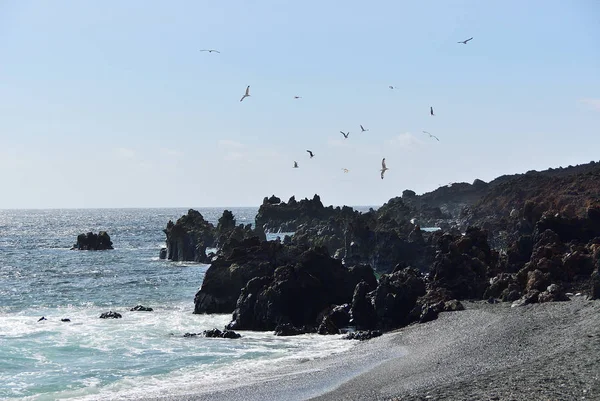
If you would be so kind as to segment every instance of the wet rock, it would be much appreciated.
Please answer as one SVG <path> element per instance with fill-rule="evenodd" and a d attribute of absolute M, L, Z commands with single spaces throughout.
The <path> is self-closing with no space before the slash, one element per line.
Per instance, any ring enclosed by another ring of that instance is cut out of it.
<path fill-rule="evenodd" d="M 153 311 L 153 308 L 149 307 L 146 307 L 142 305 L 138 305 L 130 309 L 130 311 L 142 311 L 149 312 Z"/>
<path fill-rule="evenodd" d="M 365 341 L 382 335 L 382 332 L 378 330 L 369 330 L 367 331 L 358 331 L 349 333 L 343 337 L 342 336 L 343 339 Z"/>
<path fill-rule="evenodd" d="M 37 322 L 48 320 L 43 316 L 37 320 L 39 321 Z"/>
<path fill-rule="evenodd" d="M 61 318 L 60 321 L 63 322 L 70 322 L 72 321 L 68 318 Z"/>
<path fill-rule="evenodd" d="M 206 247 L 214 247 L 216 239 L 213 225 L 205 220 L 201 213 L 193 209 L 189 209 L 188 213 L 178 219 L 175 223 L 169 221 L 165 230 L 167 247 L 167 259 L 175 261 L 192 261 L 204 263 L 208 263 L 206 252 Z"/>
<path fill-rule="evenodd" d="M 350 304 L 345 304 L 341 305 L 335 305 L 326 309 L 322 314 L 322 317 L 316 319 L 321 322 L 317 330 L 318 334 L 326 335 L 329 334 L 339 334 L 342 328 L 348 326 L 350 319 Z"/>
<path fill-rule="evenodd" d="M 274 335 L 279 336 L 292 336 L 304 334 L 314 332 L 306 327 L 301 327 L 299 328 L 290 323 L 284 323 L 276 326 L 274 330 Z"/>
<path fill-rule="evenodd" d="M 203 332 L 203 336 L 209 338 L 219 338 L 236 339 L 241 337 L 241 335 L 231 330 L 227 330 L 222 331 L 216 328 L 213 329 L 204 331 Z"/>
<path fill-rule="evenodd" d="M 163 247 L 161 249 L 159 253 L 159 259 L 163 260 L 167 258 L 167 248 Z"/>
<path fill-rule="evenodd" d="M 375 328 L 377 324 L 377 317 L 373 303 L 371 298 L 366 295 L 374 288 L 366 282 L 362 281 L 355 287 L 352 300 L 351 309 L 352 322 L 358 329 L 367 330 Z"/>
<path fill-rule="evenodd" d="M 122 315 L 119 313 L 111 311 L 107 312 L 105 312 L 100 315 L 100 318 L 103 319 L 115 319 L 122 318 Z"/>

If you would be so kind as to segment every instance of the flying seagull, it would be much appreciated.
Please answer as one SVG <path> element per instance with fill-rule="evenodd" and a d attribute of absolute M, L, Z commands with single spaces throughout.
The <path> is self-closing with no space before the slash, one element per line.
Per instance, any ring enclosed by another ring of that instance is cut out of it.
<path fill-rule="evenodd" d="M 395 86 L 390 85 L 389 88 L 390 89 L 392 89 L 393 91 L 394 87 Z"/>
<path fill-rule="evenodd" d="M 431 116 L 435 116 L 433 108 L 434 107 L 430 107 L 430 114 Z"/>
<path fill-rule="evenodd" d="M 468 44 L 466 43 L 473 39 L 473 37 L 472 37 L 468 39 L 465 39 L 467 40 L 457 42 L 457 43 L 462 44 Z"/>
<path fill-rule="evenodd" d="M 250 97 L 249 90 L 250 86 L 247 86 L 245 93 L 240 100 L 240 102 L 244 100 L 246 97 Z"/>
<path fill-rule="evenodd" d="M 384 173 L 389 169 L 386 167 L 385 158 L 383 158 L 382 161 L 382 169 L 380 170 L 381 172 L 381 179 L 385 178 L 384 177 Z"/>
<path fill-rule="evenodd" d="M 294 99 L 300 99 L 303 97 L 299 96 L 294 96 Z"/>
<path fill-rule="evenodd" d="M 344 173 L 348 173 L 350 171 L 346 168 L 342 168 L 342 169 Z"/>
<path fill-rule="evenodd" d="M 305 150 L 309 153 L 311 159 L 312 157 L 313 159 L 314 155 L 313 152 L 309 150 Z"/>
<path fill-rule="evenodd" d="M 430 138 L 435 138 L 438 142 L 439 140 L 439 138 L 437 136 L 433 135 L 430 133 L 426 131 L 422 131 L 423 133 L 428 134 Z"/>
<path fill-rule="evenodd" d="M 366 129 L 361 125 L 360 124 L 361 132 L 366 132 L 370 130 Z"/>
<path fill-rule="evenodd" d="M 298 164 L 295 160 L 294 162 L 294 164 L 293 168 L 298 168 Z"/>
<path fill-rule="evenodd" d="M 220 53 L 220 51 L 213 49 L 203 49 L 199 51 L 203 52 L 207 52 L 211 53 L 213 52 L 221 54 Z"/>
<path fill-rule="evenodd" d="M 350 132 L 346 133 L 345 133 L 342 131 L 339 132 L 344 136 L 345 139 L 349 138 L 348 137 Z"/>

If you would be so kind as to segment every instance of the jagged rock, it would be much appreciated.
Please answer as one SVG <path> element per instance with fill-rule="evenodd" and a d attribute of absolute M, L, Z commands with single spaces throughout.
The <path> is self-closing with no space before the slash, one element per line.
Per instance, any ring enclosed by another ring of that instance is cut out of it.
<path fill-rule="evenodd" d="M 119 313 L 111 311 L 107 312 L 105 312 L 100 315 L 100 318 L 103 319 L 115 319 L 122 318 L 122 315 Z"/>
<path fill-rule="evenodd" d="M 240 334 L 230 330 L 225 329 L 227 330 L 222 331 L 216 328 L 212 329 L 203 331 L 203 333 L 204 337 L 211 338 L 221 338 L 236 339 L 241 337 L 241 335 Z"/>
<path fill-rule="evenodd" d="M 344 336 L 343 339 L 365 341 L 382 335 L 382 332 L 378 330 L 370 330 L 366 331 L 361 331 L 351 332 Z"/>
<path fill-rule="evenodd" d="M 326 309 L 323 314 L 322 318 L 318 317 L 317 320 L 321 322 L 317 330 L 318 333 L 323 335 L 330 334 L 338 334 L 341 332 L 341 328 L 348 326 L 350 319 L 350 304 L 344 304 L 342 305 L 335 305 Z"/>
<path fill-rule="evenodd" d="M 249 281 L 247 286 L 242 290 L 233 315 L 233 320 L 227 327 L 231 329 L 272 330 L 279 324 L 289 323 L 297 327 L 317 325 L 318 314 L 331 304 L 340 305 L 351 301 L 354 288 L 359 281 L 370 281 L 373 275 L 372 270 L 358 270 L 358 275 L 344 267 L 339 260 L 331 258 L 325 248 L 312 248 L 302 253 L 294 263 L 286 264 L 276 268 L 272 275 L 263 274 L 260 279 Z"/>
<path fill-rule="evenodd" d="M 363 280 L 355 287 L 352 300 L 351 309 L 352 323 L 359 329 L 365 329 L 367 330 L 375 328 L 377 324 L 377 315 L 376 315 L 372 300 L 372 299 L 366 295 L 375 288 Z"/>
<path fill-rule="evenodd" d="M 198 336 L 198 333 L 191 333 L 188 332 L 184 333 L 183 337 L 185 338 L 196 337 Z"/>
<path fill-rule="evenodd" d="M 298 201 L 294 200 L 288 204 L 273 196 L 269 199 L 265 198 L 259 210 L 255 219 L 255 227 L 266 231 L 277 232 L 288 232 L 295 231 L 302 224 L 310 223 L 314 220 L 321 221 L 325 220 L 337 214 L 333 207 L 324 208 L 319 196 L 315 194 L 312 200 L 305 199 Z"/>
<path fill-rule="evenodd" d="M 279 324 L 275 327 L 274 331 L 274 335 L 279 336 L 292 336 L 304 334 L 313 332 L 314 330 L 310 329 L 305 326 L 299 328 L 290 323 L 282 323 L 284 324 Z"/>
<path fill-rule="evenodd" d="M 443 310 L 444 311 L 446 312 L 461 311 L 465 309 L 463 304 L 459 301 L 455 299 L 453 300 L 447 301 L 444 303 Z"/>
<path fill-rule="evenodd" d="M 72 321 L 68 318 L 61 318 L 60 321 L 63 322 L 70 322 Z"/>
<path fill-rule="evenodd" d="M 417 270 L 411 268 L 407 268 L 390 274 L 385 274 L 381 276 L 377 288 L 372 292 L 371 296 L 377 318 L 378 326 L 384 329 L 389 329 L 403 326 L 411 322 L 410 313 L 415 306 L 418 298 L 426 293 L 425 283 L 421 275 Z"/>
<path fill-rule="evenodd" d="M 97 234 L 90 232 L 86 234 L 79 234 L 77 238 L 77 243 L 74 244 L 72 250 L 109 250 L 114 249 L 110 237 L 106 231 L 101 231 Z"/>
<path fill-rule="evenodd" d="M 556 284 L 552 284 L 547 287 L 547 289 L 539 294 L 538 298 L 538 302 L 542 303 L 545 302 L 552 302 L 567 301 L 570 299 L 566 295 L 564 291 Z"/>
<path fill-rule="evenodd" d="M 214 226 L 205 220 L 201 213 L 193 209 L 189 209 L 188 213 L 177 220 L 176 223 L 169 221 L 165 230 L 167 247 L 167 259 L 175 261 L 192 261 L 204 263 L 209 263 L 206 253 L 206 248 L 215 246 L 215 239 Z"/>
<path fill-rule="evenodd" d="M 138 305 L 130 309 L 130 311 L 144 311 L 148 312 L 153 311 L 153 308 L 149 307 L 147 307 L 140 305 Z"/>
<path fill-rule="evenodd" d="M 522 306 L 534 303 L 537 303 L 539 298 L 540 292 L 537 290 L 533 290 L 525 294 L 519 299 L 513 302 L 511 306 L 514 307 Z"/>

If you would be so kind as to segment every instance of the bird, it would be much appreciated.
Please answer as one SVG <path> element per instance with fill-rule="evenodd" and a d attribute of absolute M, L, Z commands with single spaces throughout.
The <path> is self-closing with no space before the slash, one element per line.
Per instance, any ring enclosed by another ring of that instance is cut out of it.
<path fill-rule="evenodd" d="M 426 131 L 421 131 L 424 133 L 428 134 L 430 138 L 435 138 L 438 142 L 439 140 L 439 138 L 437 136 L 433 135 L 430 133 Z"/>
<path fill-rule="evenodd" d="M 381 172 L 381 179 L 385 178 L 384 177 L 384 175 L 385 171 L 389 170 L 386 165 L 385 160 L 385 158 L 383 158 L 382 161 L 382 169 L 380 170 Z"/>
<path fill-rule="evenodd" d="M 220 53 L 220 51 L 213 49 L 203 49 L 199 51 L 203 52 L 207 52 L 211 53 L 213 52 L 221 54 Z"/>
<path fill-rule="evenodd" d="M 310 150 L 306 150 L 309 154 L 311 159 L 312 157 L 313 159 L 314 155 L 313 152 Z"/>
<path fill-rule="evenodd" d="M 433 108 L 434 107 L 430 107 L 430 114 L 431 116 L 435 116 Z"/>
<path fill-rule="evenodd" d="M 389 88 L 390 89 L 392 89 L 393 91 L 394 87 L 395 86 L 390 85 Z"/>
<path fill-rule="evenodd" d="M 303 97 L 299 96 L 294 96 L 294 99 L 300 99 Z"/>
<path fill-rule="evenodd" d="M 245 93 L 240 100 L 240 102 L 244 100 L 246 97 L 250 97 L 249 90 L 250 86 L 247 86 Z"/>
<path fill-rule="evenodd" d="M 294 162 L 294 164 L 293 168 L 298 168 L 298 164 L 295 160 Z"/>
<path fill-rule="evenodd" d="M 344 136 L 345 139 L 349 138 L 348 137 L 350 132 L 346 133 L 345 133 L 342 131 L 339 132 Z"/>
<path fill-rule="evenodd" d="M 350 170 L 346 168 L 342 168 L 342 169 L 344 173 L 348 173 L 349 171 Z"/>
<path fill-rule="evenodd" d="M 472 37 L 468 39 L 465 39 L 467 40 L 456 42 L 460 44 L 465 44 L 466 46 L 467 42 L 468 42 L 474 38 Z"/>
<path fill-rule="evenodd" d="M 360 124 L 361 132 L 366 132 L 370 130 L 366 129 L 361 125 Z"/>

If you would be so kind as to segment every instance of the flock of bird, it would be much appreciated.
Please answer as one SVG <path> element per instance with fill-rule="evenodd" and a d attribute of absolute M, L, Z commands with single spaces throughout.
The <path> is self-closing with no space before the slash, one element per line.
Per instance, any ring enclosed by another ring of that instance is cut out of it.
<path fill-rule="evenodd" d="M 380 176 L 382 180 L 384 177 L 384 173 L 390 168 L 387 168 L 385 158 L 383 158 L 381 163 Z M 248 85 L 243 96 L 241 97 L 240 102 L 242 102 L 246 97 L 251 97 L 250 92 L 250 86 Z M 220 51 L 213 49 L 201 49 L 200 52 L 216 53 L 220 53 Z M 439 141 L 438 137 L 432 134 L 427 131 L 421 131 L 425 134 L 429 135 L 429 137 L 435 139 Z M 456 42 L 465 45 L 474 38 L 472 37 L 462 41 Z M 340 131 L 344 138 L 344 139 L 348 139 L 350 132 L 346 132 Z M 306 150 L 308 153 L 311 159 L 316 155 L 310 150 Z M 363 125 L 360 125 L 361 132 L 368 132 L 369 130 L 364 128 Z M 293 168 L 299 168 L 298 162 L 294 160 L 293 164 Z M 430 115 L 435 116 L 433 107 L 430 105 Z M 342 168 L 344 173 L 348 173 L 350 169 Z M 392 85 L 388 85 L 389 89 L 393 90 L 396 88 Z M 294 96 L 294 99 L 301 99 L 301 96 Z"/>

